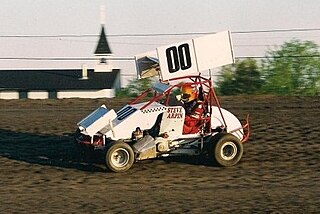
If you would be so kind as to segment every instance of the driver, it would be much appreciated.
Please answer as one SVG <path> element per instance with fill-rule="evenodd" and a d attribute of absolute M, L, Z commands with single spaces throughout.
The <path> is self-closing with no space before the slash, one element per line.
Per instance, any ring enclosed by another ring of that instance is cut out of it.
<path fill-rule="evenodd" d="M 190 83 L 185 83 L 181 88 L 181 101 L 183 102 L 186 114 L 183 129 L 183 134 L 194 134 L 199 132 L 200 130 L 200 126 L 202 125 L 202 121 L 204 112 L 203 103 L 199 98 L 199 92 L 197 88 Z"/>

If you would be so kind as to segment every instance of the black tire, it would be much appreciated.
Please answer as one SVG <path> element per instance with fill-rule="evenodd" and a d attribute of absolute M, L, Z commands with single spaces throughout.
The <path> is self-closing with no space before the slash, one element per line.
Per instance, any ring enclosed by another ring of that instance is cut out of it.
<path fill-rule="evenodd" d="M 134 154 L 133 150 L 129 144 L 122 142 L 111 142 L 107 147 L 105 158 L 105 162 L 108 169 L 114 172 L 124 172 L 130 169 L 134 162 Z"/>
<path fill-rule="evenodd" d="M 221 166 L 228 167 L 236 165 L 240 160 L 242 158 L 243 152 L 243 146 L 239 139 L 235 136 L 231 134 L 227 133 L 222 133 L 214 136 L 211 141 L 210 144 L 208 153 L 209 153 L 210 158 L 212 158 L 217 164 Z"/>

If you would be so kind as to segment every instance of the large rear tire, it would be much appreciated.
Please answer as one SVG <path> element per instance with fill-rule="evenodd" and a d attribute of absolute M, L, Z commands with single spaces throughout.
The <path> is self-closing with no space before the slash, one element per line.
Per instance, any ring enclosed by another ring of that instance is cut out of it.
<path fill-rule="evenodd" d="M 115 143 L 110 143 L 107 148 L 105 159 L 105 162 L 108 169 L 114 172 L 124 172 L 130 169 L 134 162 L 134 153 L 132 147 L 126 143 L 122 142 L 113 142 Z"/>
<path fill-rule="evenodd" d="M 243 152 L 243 146 L 239 139 L 235 136 L 229 133 L 223 133 L 215 135 L 210 143 L 212 146 L 209 147 L 209 155 L 215 162 L 221 166 L 228 167 L 236 165 L 240 160 L 242 158 Z"/>

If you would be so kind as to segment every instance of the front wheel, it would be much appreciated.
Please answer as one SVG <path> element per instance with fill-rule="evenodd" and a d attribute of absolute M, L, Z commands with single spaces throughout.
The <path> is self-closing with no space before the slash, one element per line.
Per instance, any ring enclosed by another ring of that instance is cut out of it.
<path fill-rule="evenodd" d="M 235 136 L 231 134 L 227 133 L 223 133 L 225 134 L 219 134 L 213 138 L 215 142 L 210 142 L 212 146 L 209 152 L 210 157 L 215 159 L 214 160 L 220 165 L 226 167 L 233 166 L 239 162 L 242 157 L 243 153 L 243 148 L 242 144 L 239 139 Z"/>
<path fill-rule="evenodd" d="M 130 169 L 134 162 L 134 153 L 130 145 L 127 144 L 122 142 L 116 142 L 114 143 L 110 143 L 110 144 L 107 149 L 106 153 L 105 162 L 108 169 L 114 172 L 124 172 Z"/>

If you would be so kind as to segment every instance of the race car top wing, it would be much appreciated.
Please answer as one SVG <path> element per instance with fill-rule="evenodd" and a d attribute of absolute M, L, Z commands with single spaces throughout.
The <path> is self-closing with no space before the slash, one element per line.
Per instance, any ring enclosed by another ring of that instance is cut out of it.
<path fill-rule="evenodd" d="M 163 46 L 156 48 L 156 52 L 152 51 L 135 57 L 137 68 L 138 78 L 149 76 L 148 77 L 159 74 L 162 81 L 188 76 L 197 75 L 206 70 L 234 63 L 234 56 L 231 35 L 230 31 L 225 31 L 214 34 L 210 34 L 205 36 L 184 41 L 169 45 Z"/>

